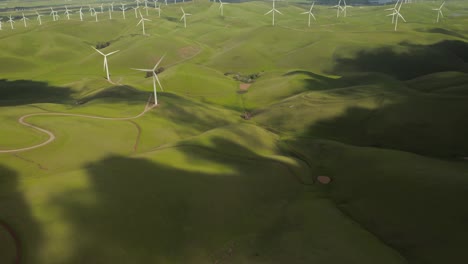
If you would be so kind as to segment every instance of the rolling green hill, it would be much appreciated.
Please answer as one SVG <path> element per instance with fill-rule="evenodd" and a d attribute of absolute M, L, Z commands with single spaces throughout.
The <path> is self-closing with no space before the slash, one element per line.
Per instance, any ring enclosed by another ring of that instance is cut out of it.
<path fill-rule="evenodd" d="M 127 10 L 125 21 L 117 4 L 110 20 L 106 3 L 97 23 L 85 7 L 84 21 L 79 21 L 77 2 L 65 2 L 73 12 L 69 21 L 63 14 L 64 3 L 42 1 L 8 1 L 0 13 L 4 25 L 0 33 L 0 263 L 295 263 L 418 264 L 463 263 L 465 249 L 468 245 L 468 211 L 462 202 L 468 198 L 468 85 L 468 8 L 463 1 L 447 1 L 442 21 L 435 23 L 437 2 L 427 1 L 403 5 L 401 11 L 407 22 L 400 21 L 396 32 L 384 6 L 358 6 L 348 9 L 348 17 L 338 17 L 332 6 L 315 4 L 314 11 L 317 20 L 307 27 L 307 15 L 299 14 L 309 9 L 311 2 L 277 1 L 276 26 L 271 26 L 270 2 L 256 1 L 224 5 L 224 16 L 220 16 L 218 3 L 200 1 L 163 5 L 160 18 L 151 1 L 145 36 L 132 9 Z M 163 89 L 158 86 L 158 106 L 152 107 L 153 79 L 131 68 L 151 68 L 164 56 L 157 73 Z M 106 81 L 102 56 L 91 47 L 108 42 L 101 52 L 120 51 L 107 58 L 112 82 Z M 60 21 L 51 21 L 49 5 L 60 11 Z M 180 7 L 190 14 L 184 29 Z M 19 19 L 23 11 L 30 19 L 26 28 Z M 328 186 L 317 181 L 320 175 L 332 179 Z M 15 30 L 6 21 L 9 14 L 15 17 Z M 43 15 L 43 26 L 36 21 L 35 9 Z M 11 9 L 20 5 L 26 9 L 19 12 Z M 89 1 L 96 9 L 101 4 Z"/>

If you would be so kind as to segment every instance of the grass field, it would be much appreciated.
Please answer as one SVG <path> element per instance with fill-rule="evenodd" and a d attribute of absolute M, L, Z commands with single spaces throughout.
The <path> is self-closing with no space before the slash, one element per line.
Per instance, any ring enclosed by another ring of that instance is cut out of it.
<path fill-rule="evenodd" d="M 468 242 L 468 211 L 462 202 L 468 198 L 468 26 L 468 5 L 462 1 L 447 1 L 441 23 L 435 23 L 439 2 L 427 1 L 403 5 L 401 12 L 408 23 L 401 22 L 395 32 L 384 6 L 353 6 L 346 17 L 337 18 L 332 6 L 316 4 L 313 11 L 317 19 L 308 28 L 306 14 L 311 2 L 277 1 L 276 26 L 271 26 L 271 16 L 262 15 L 271 9 L 271 2 L 256 1 L 224 5 L 224 18 L 219 13 L 219 3 L 200 1 L 163 5 L 160 18 L 154 8 L 150 8 L 144 36 L 132 9 L 127 10 L 125 21 L 117 4 L 110 20 L 106 6 L 97 24 L 88 12 L 87 1 L 83 1 L 84 21 L 80 21 L 76 2 L 26 1 L 0 1 L 0 14 L 3 24 L 0 33 L 0 263 L 295 263 L 418 264 L 463 263 Z M 164 55 L 159 75 L 164 91 L 158 90 L 158 107 L 145 108 L 153 89 L 152 79 L 130 68 L 151 68 Z M 121 51 L 108 57 L 112 83 L 106 81 L 102 57 L 91 48 L 109 41 L 103 52 Z M 56 137 L 49 144 L 25 151 L 5 152 L 39 145 L 50 137 L 34 127 L 49 131 Z M 60 21 L 52 22 L 49 6 L 59 11 Z M 317 176 L 329 176 L 332 181 L 327 185 L 318 183 Z M 65 3 L 74 11 L 68 21 L 63 13 Z M 184 29 L 180 7 L 190 14 Z M 23 11 L 30 19 L 26 28 L 19 19 Z M 41 26 L 36 20 L 35 9 L 44 14 Z M 7 22 L 10 13 L 16 19 L 13 30 Z M 19 122 L 22 116 L 33 114 L 23 119 L 31 128 Z M 99 3 L 88 1 L 98 10 Z"/>

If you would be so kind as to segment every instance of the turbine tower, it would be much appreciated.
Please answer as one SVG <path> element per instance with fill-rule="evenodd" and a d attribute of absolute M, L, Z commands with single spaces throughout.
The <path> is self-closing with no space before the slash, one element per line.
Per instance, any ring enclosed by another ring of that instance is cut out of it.
<path fill-rule="evenodd" d="M 316 19 L 313 13 L 312 12 L 315 2 L 313 2 L 311 6 L 309 11 L 308 12 L 304 12 L 300 14 L 308 14 L 308 25 L 310 28 L 311 20 L 311 16 L 315 21 Z"/>
<path fill-rule="evenodd" d="M 264 15 L 268 15 L 268 14 L 272 13 L 272 24 L 274 27 L 275 23 L 275 12 L 280 13 L 278 14 L 283 14 L 275 8 L 275 0 L 273 0 L 272 5 L 273 6 L 271 10 L 264 14 Z"/>
<path fill-rule="evenodd" d="M 51 11 L 50 15 L 53 16 L 53 21 L 56 21 L 56 17 L 55 14 L 56 10 L 55 12 L 52 7 L 50 7 Z"/>
<path fill-rule="evenodd" d="M 138 13 L 136 12 L 139 12 L 139 7 L 133 7 L 135 13 L 135 17 L 138 18 Z"/>
<path fill-rule="evenodd" d="M 186 13 L 185 13 L 182 7 L 180 7 L 182 12 L 183 12 L 183 14 L 180 20 L 183 20 L 184 22 L 184 28 L 186 28 L 186 16 L 190 16 L 192 14 Z"/>
<path fill-rule="evenodd" d="M 3 24 L 2 19 L 4 18 L 0 18 L 0 30 L 2 30 L 2 26 Z"/>
<path fill-rule="evenodd" d="M 439 18 L 442 17 L 442 18 L 444 17 L 442 11 L 442 9 L 445 3 L 445 1 L 444 1 L 439 8 L 435 9 L 432 9 L 433 11 L 437 11 L 437 23 L 439 22 Z"/>
<path fill-rule="evenodd" d="M 228 3 L 224 3 L 220 0 L 219 0 L 220 6 L 219 7 L 221 16 L 224 16 L 223 11 L 223 6 L 226 4 L 230 4 Z"/>
<path fill-rule="evenodd" d="M 343 0 L 344 6 L 342 8 L 342 12 L 344 15 L 345 18 L 347 15 L 347 8 L 352 8 L 352 6 L 348 6 L 346 3 L 346 0 Z"/>
<path fill-rule="evenodd" d="M 82 7 L 80 7 L 79 11 L 80 21 L 83 21 L 83 16 Z"/>
<path fill-rule="evenodd" d="M 144 22 L 146 21 L 150 21 L 152 20 L 147 19 L 142 16 L 141 12 L 139 12 L 141 18 L 137 25 L 136 26 L 140 25 L 141 24 L 142 24 L 143 34 L 143 35 L 147 35 L 145 33 L 145 29 Z"/>
<path fill-rule="evenodd" d="M 158 77 L 155 71 L 163 59 L 165 55 L 164 54 L 152 69 L 142 69 L 132 68 L 132 69 L 145 72 L 151 72 L 153 77 L 153 88 L 155 105 L 158 105 L 157 96 L 157 92 L 156 88 L 157 88 L 156 82 L 158 83 L 161 90 L 162 92 L 163 90 L 163 89 Z"/>
<path fill-rule="evenodd" d="M 94 47 L 91 47 L 95 50 L 100 54 L 104 56 L 104 69 L 106 72 L 107 79 L 110 83 L 111 82 L 110 78 L 108 65 L 107 56 L 109 56 L 115 53 L 119 52 L 119 50 L 111 52 L 107 54 L 105 54 L 100 51 Z"/>

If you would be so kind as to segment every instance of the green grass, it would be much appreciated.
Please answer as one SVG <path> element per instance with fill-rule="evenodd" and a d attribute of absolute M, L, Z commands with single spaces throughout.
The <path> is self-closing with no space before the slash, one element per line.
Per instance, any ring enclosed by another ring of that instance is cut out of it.
<path fill-rule="evenodd" d="M 64 5 L 42 1 L 7 1 L 5 7 L 24 6 L 30 19 L 27 29 L 18 20 L 13 31 L 4 19 L 11 11 L 0 11 L 4 23 L 0 38 L 0 149 L 22 148 L 43 142 L 48 136 L 16 122 L 24 114 L 54 112 L 109 117 L 132 117 L 142 112 L 153 90 L 152 79 L 130 68 L 151 68 L 164 55 L 159 76 L 164 92 L 158 87 L 159 105 L 136 120 L 102 120 L 65 116 L 36 116 L 28 118 L 28 122 L 53 132 L 57 138 L 53 143 L 30 151 L 0 155 L 0 220 L 10 225 L 21 240 L 22 263 L 389 263 L 462 263 L 466 246 L 468 212 L 463 205 L 468 189 L 468 162 L 467 127 L 468 16 L 465 3 L 456 0 L 446 4 L 445 18 L 438 24 L 434 23 L 436 2 L 403 5 L 402 12 L 408 22 L 400 24 L 396 33 L 382 6 L 357 6 L 349 10 L 347 18 L 336 18 L 336 10 L 317 4 L 314 9 L 317 20 L 307 27 L 307 16 L 298 14 L 310 8 L 308 3 L 278 2 L 277 26 L 271 26 L 271 17 L 262 15 L 272 7 L 270 2 L 255 1 L 225 6 L 223 18 L 219 14 L 218 3 L 202 1 L 163 5 L 160 19 L 151 8 L 144 37 L 132 10 L 128 10 L 126 20 L 115 10 L 112 21 L 104 13 L 97 24 L 87 11 L 82 23 L 75 12 L 70 20 L 51 21 L 51 16 L 44 16 L 42 27 L 35 22 L 34 7 L 48 15 L 47 5 L 54 4 L 56 9 Z M 103 58 L 90 47 L 107 40 L 112 44 L 102 52 L 121 51 L 108 58 L 113 85 L 106 81 L 102 66 Z M 14 259 L 14 242 L 0 228 L 0 264 Z M 240 91 L 241 83 L 232 77 L 237 73 L 244 75 L 261 73 L 246 91 Z M 189 13 L 186 30 L 180 20 L 180 5 Z M 320 174 L 332 177 L 331 185 L 317 184 L 316 179 Z M 253 115 L 250 120 L 241 119 L 245 111 Z"/>

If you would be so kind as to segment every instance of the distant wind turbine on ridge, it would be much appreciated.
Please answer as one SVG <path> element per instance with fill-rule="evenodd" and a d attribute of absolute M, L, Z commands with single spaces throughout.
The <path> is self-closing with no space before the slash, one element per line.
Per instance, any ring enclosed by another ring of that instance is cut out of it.
<path fill-rule="evenodd" d="M 13 28 L 14 30 L 14 25 L 12 24 L 16 23 L 12 18 L 11 14 L 10 16 L 9 14 L 9 20 L 6 22 L 9 22 L 12 30 Z"/>
<path fill-rule="evenodd" d="M 272 24 L 274 27 L 275 23 L 275 12 L 276 12 L 282 15 L 282 13 L 275 8 L 275 0 L 273 0 L 272 5 L 273 6 L 271 10 L 264 14 L 264 15 L 268 15 L 268 14 L 272 13 Z"/>
<path fill-rule="evenodd" d="M 29 20 L 29 18 L 25 17 L 24 13 L 22 13 L 22 18 L 19 20 L 22 20 L 24 23 L 24 27 L 27 27 L 27 20 Z"/>
<path fill-rule="evenodd" d="M 394 16 L 395 26 L 394 30 L 397 31 L 398 22 L 398 18 L 404 19 L 403 20 L 405 23 L 406 21 L 402 15 L 401 16 L 400 10 L 403 4 L 403 1 L 401 1 L 399 7 L 397 9 L 395 8 L 392 14 L 388 15 L 390 16 L 390 15 Z"/>
<path fill-rule="evenodd" d="M 187 13 L 186 14 L 184 10 L 181 6 L 180 8 L 183 13 L 183 14 L 180 20 L 183 20 L 184 22 L 184 28 L 186 28 L 186 16 L 190 16 L 192 14 Z"/>
<path fill-rule="evenodd" d="M 42 24 L 41 16 L 43 16 L 39 14 L 37 10 L 36 12 L 37 16 L 37 19 L 39 23 L 39 25 L 43 25 Z"/>
<path fill-rule="evenodd" d="M 123 16 L 124 21 L 126 19 L 125 14 L 125 10 L 126 12 L 127 8 L 125 8 L 125 4 L 121 3 L 121 7 L 119 8 L 122 10 Z"/>
<path fill-rule="evenodd" d="M 165 55 L 164 54 L 152 69 L 143 69 L 131 68 L 134 70 L 146 72 L 150 72 L 152 73 L 154 98 L 155 103 L 153 104 L 158 105 L 157 96 L 157 87 L 156 82 L 158 83 L 161 90 L 162 92 L 163 90 L 163 89 L 158 77 L 155 71 L 163 59 Z"/>
<path fill-rule="evenodd" d="M 343 7 L 341 5 L 341 1 L 343 0 L 339 0 L 339 1 L 338 5 L 332 6 L 335 8 L 337 8 L 337 19 L 342 11 L 343 13 Z"/>
<path fill-rule="evenodd" d="M 83 21 L 83 16 L 82 7 L 80 7 L 79 11 L 80 21 Z"/>
<path fill-rule="evenodd" d="M 230 3 L 225 3 L 220 0 L 219 0 L 220 6 L 219 7 L 221 16 L 224 16 L 223 11 L 223 7 L 225 4 L 229 4 Z"/>
<path fill-rule="evenodd" d="M 442 17 L 442 18 L 444 17 L 443 14 L 442 9 L 445 3 L 445 1 L 444 1 L 439 8 L 435 9 L 432 9 L 433 11 L 437 11 L 437 22 L 436 20 L 437 24 L 439 22 L 439 18 Z"/>
<path fill-rule="evenodd" d="M 316 19 L 313 13 L 312 14 L 312 10 L 314 6 L 315 2 L 313 2 L 311 6 L 309 11 L 301 13 L 302 14 L 308 14 L 308 25 L 310 28 L 311 20 L 311 16 L 315 21 Z"/>
<path fill-rule="evenodd" d="M 107 54 L 105 54 L 99 50 L 94 47 L 91 47 L 95 50 L 100 54 L 104 56 L 104 69 L 106 72 L 107 79 L 110 83 L 111 81 L 109 71 L 108 63 L 107 58 L 107 56 L 109 56 L 115 53 L 119 52 L 119 50 L 111 52 Z"/>
<path fill-rule="evenodd" d="M 145 33 L 145 29 L 144 22 L 147 21 L 152 21 L 148 19 L 147 19 L 142 16 L 141 12 L 139 12 L 141 18 L 136 26 L 137 26 L 141 24 L 142 24 L 143 34 L 143 35 L 147 35 Z"/>

